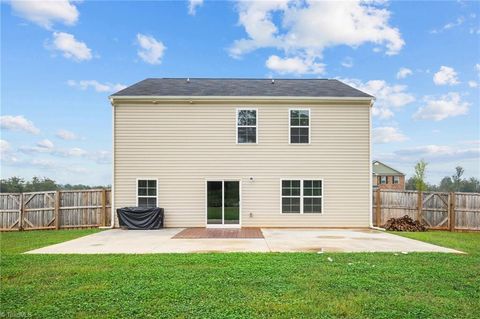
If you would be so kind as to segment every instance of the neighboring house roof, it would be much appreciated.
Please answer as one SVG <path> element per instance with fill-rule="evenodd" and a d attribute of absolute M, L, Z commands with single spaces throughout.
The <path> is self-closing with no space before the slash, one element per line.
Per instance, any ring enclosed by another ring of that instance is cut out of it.
<path fill-rule="evenodd" d="M 372 163 L 373 169 L 372 167 L 373 174 L 378 175 L 387 175 L 391 176 L 392 175 L 403 176 L 406 175 L 401 172 L 392 168 L 392 167 L 385 165 L 385 164 L 378 161 L 373 161 Z"/>
<path fill-rule="evenodd" d="M 200 96 L 253 97 L 257 96 L 264 97 L 316 97 L 353 98 L 372 99 L 372 96 L 354 88 L 338 80 L 332 79 L 264 79 L 202 78 L 148 78 L 122 90 L 112 95 L 112 97 L 132 96 L 135 97 L 155 96 L 159 97 L 166 96 Z"/>

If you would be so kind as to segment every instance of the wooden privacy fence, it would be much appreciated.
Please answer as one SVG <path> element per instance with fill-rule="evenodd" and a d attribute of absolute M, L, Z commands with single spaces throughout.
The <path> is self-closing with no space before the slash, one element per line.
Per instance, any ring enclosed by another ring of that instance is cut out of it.
<path fill-rule="evenodd" d="M 380 227 L 385 224 L 388 219 L 393 218 L 398 218 L 407 215 L 413 219 L 422 221 L 431 229 L 445 230 L 456 231 L 454 230 L 476 231 L 480 231 L 480 193 L 438 192 L 428 192 L 406 191 L 382 190 L 377 189 L 373 194 L 373 220 L 375 225 Z"/>
<path fill-rule="evenodd" d="M 111 189 L 95 189 L 91 190 L 74 190 L 19 193 L 0 193 L 0 230 L 29 230 L 52 229 L 81 228 L 86 228 L 104 226 L 110 225 L 111 205 L 110 201 L 111 193 Z"/>

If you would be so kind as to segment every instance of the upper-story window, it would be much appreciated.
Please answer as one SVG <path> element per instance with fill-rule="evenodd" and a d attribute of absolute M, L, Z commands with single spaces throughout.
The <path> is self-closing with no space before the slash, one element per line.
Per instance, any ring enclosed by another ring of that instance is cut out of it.
<path fill-rule="evenodd" d="M 289 115 L 290 133 L 289 131 L 290 144 L 310 144 L 310 109 L 291 109 Z"/>
<path fill-rule="evenodd" d="M 399 184 L 399 176 L 393 176 L 393 184 Z"/>
<path fill-rule="evenodd" d="M 379 176 L 380 184 L 387 184 L 387 176 L 380 176 L 380 178 Z"/>
<path fill-rule="evenodd" d="M 253 143 L 257 143 L 257 109 L 237 109 L 237 144 Z"/>

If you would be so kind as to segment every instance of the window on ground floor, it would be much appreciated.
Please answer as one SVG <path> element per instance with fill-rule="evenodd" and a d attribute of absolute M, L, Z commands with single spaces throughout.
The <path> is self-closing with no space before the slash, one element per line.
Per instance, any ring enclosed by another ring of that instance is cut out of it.
<path fill-rule="evenodd" d="M 137 206 L 142 207 L 157 207 L 157 180 L 153 179 L 137 179 Z"/>
<path fill-rule="evenodd" d="M 299 214 L 322 213 L 323 189 L 322 180 L 306 180 L 301 179 L 297 180 L 281 180 L 281 196 L 282 194 L 281 203 L 282 204 L 281 211 L 283 213 L 295 213 Z"/>

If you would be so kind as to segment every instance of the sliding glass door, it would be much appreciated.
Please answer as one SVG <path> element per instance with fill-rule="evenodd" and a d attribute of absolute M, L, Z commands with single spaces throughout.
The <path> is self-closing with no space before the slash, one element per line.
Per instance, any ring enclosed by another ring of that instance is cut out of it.
<path fill-rule="evenodd" d="M 240 226 L 240 181 L 225 181 L 207 181 L 207 225 L 212 226 Z"/>

